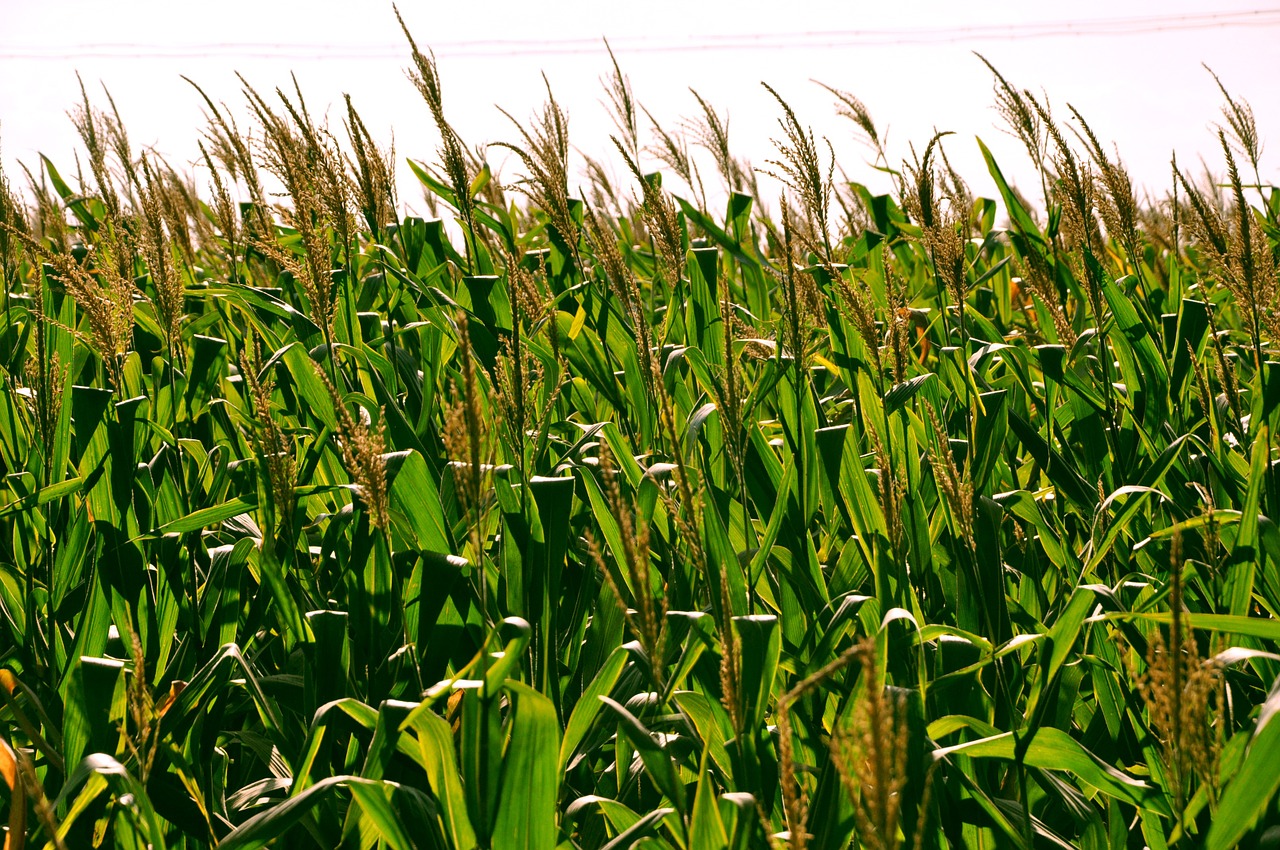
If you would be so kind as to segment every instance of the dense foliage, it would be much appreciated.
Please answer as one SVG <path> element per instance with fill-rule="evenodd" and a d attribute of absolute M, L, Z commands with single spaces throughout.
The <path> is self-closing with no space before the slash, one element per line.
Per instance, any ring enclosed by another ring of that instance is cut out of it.
<path fill-rule="evenodd" d="M 1280 487 L 1273 458 L 1280 407 L 1276 257 L 1280 242 L 1280 191 L 1262 184 L 1253 113 L 1224 90 L 1223 183 L 1177 175 L 1169 200 L 1139 205 L 1124 169 L 1077 114 L 1068 123 L 996 73 L 996 101 L 1042 177 L 1027 202 L 984 149 L 1000 202 L 972 197 L 935 137 L 894 170 L 860 101 L 831 91 L 899 189 L 879 196 L 848 180 L 778 94 L 778 160 L 761 167 L 788 188 L 765 198 L 710 104 L 679 134 L 642 146 L 631 90 L 616 65 L 606 84 L 619 127 L 610 166 L 589 160 L 586 190 L 572 192 L 566 117 L 553 100 L 508 145 L 523 179 L 505 188 L 446 121 L 435 61 L 415 48 L 412 78 L 439 127 L 439 152 L 414 168 L 448 222 L 399 215 L 392 155 L 376 145 L 352 107 L 332 135 L 294 94 L 245 92 L 255 127 L 246 133 L 213 101 L 194 179 L 131 147 L 115 109 L 76 111 L 85 152 L 74 179 L 44 161 L 23 190 L 0 191 L 0 264 L 4 279 L 0 411 L 0 810 L 6 846 L 551 848 L 1233 846 L 1279 824 L 1280 724 L 1266 721 L 1280 705 Z"/>

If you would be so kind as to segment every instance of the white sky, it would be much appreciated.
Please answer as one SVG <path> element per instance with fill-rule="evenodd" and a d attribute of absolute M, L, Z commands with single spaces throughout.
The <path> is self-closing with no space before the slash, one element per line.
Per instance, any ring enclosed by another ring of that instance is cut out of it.
<path fill-rule="evenodd" d="M 859 96 L 888 137 L 893 164 L 926 142 L 935 128 L 957 132 L 946 144 L 952 163 L 980 194 L 994 193 L 973 136 L 990 145 L 1005 171 L 1028 180 L 1026 158 L 994 114 L 991 76 L 971 51 L 981 51 L 1014 84 L 1045 92 L 1062 119 L 1069 101 L 1083 113 L 1105 144 L 1113 141 L 1138 182 L 1161 194 L 1168 187 L 1170 152 L 1198 171 L 1198 156 L 1220 168 L 1215 136 L 1221 98 L 1201 61 L 1213 67 L 1233 94 L 1252 103 L 1265 142 L 1280 125 L 1280 54 L 1273 48 L 1280 25 L 1280 8 L 1249 0 L 1084 0 L 1058 5 L 1003 0 L 963 3 L 927 0 L 897 4 L 822 0 L 650 0 L 642 4 L 573 0 L 544 4 L 528 0 L 402 0 L 400 8 L 420 47 L 433 46 L 440 61 L 447 115 L 469 145 L 516 138 L 499 105 L 523 120 L 544 102 L 542 71 L 569 115 L 572 144 L 596 157 L 608 155 L 612 129 L 599 79 L 610 68 L 599 37 L 608 37 L 639 101 L 670 130 L 697 110 L 689 86 L 730 117 L 730 139 L 738 154 L 758 165 L 773 155 L 779 110 L 759 83 L 766 80 L 790 102 L 802 122 L 829 137 L 849 178 L 878 185 L 852 124 L 834 114 L 833 101 L 811 78 Z M 78 101 L 77 69 L 97 105 L 104 105 L 99 81 L 111 91 L 136 147 L 154 146 L 176 165 L 191 162 L 203 120 L 201 100 L 179 75 L 187 75 L 242 116 L 237 70 L 264 94 L 296 74 L 314 115 L 350 93 L 374 136 L 395 141 L 398 157 L 433 160 L 437 141 L 424 105 L 403 73 L 410 58 L 388 2 L 231 0 L 200 4 L 177 0 L 0 0 L 0 144 L 9 177 L 20 183 L 16 160 L 34 167 L 43 151 L 66 173 L 73 170 L 74 133 L 66 114 Z M 1028 25 L 1072 23 L 1076 32 L 1029 38 Z M 1144 19 L 1135 34 L 1100 33 L 1109 21 Z M 1280 161 L 1267 153 L 1263 179 L 1280 183 Z M 420 209 L 418 189 L 402 178 L 401 199 Z M 1200 17 L 1257 10 L 1245 25 L 1225 26 L 1241 18 Z M 339 129 L 343 112 L 332 106 L 332 123 Z M 508 164 L 503 178 L 515 178 L 519 170 Z"/>

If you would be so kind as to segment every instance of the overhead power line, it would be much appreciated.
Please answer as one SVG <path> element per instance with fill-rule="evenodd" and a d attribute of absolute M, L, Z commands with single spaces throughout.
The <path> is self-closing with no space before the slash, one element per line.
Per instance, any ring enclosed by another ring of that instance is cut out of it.
<path fill-rule="evenodd" d="M 1235 28 L 1280 27 L 1280 7 L 1238 11 L 1004 24 L 729 34 L 703 34 L 680 38 L 643 36 L 616 38 L 609 43 L 617 53 L 656 53 L 696 51 L 810 49 L 947 44 L 987 41 L 1012 41 L 1069 37 L 1111 37 Z M 216 58 L 314 60 L 402 59 L 408 56 L 408 46 L 402 43 L 358 45 L 321 43 L 228 42 L 161 45 L 132 42 L 98 42 L 63 46 L 35 47 L 0 44 L 0 60 L 139 59 L 209 59 Z M 603 53 L 603 39 L 593 38 L 467 40 L 435 43 L 432 47 L 438 57 L 495 57 Z"/>

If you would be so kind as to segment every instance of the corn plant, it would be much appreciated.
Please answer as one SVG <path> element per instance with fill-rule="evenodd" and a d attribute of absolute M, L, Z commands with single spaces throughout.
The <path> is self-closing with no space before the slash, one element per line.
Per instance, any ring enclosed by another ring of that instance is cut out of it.
<path fill-rule="evenodd" d="M 864 103 L 829 87 L 896 187 L 881 195 L 852 180 L 779 91 L 766 85 L 760 104 L 778 112 L 777 156 L 756 170 L 733 153 L 726 121 L 696 93 L 697 119 L 663 130 L 636 101 L 616 58 L 604 82 L 619 131 L 575 190 L 568 116 L 553 96 L 502 143 L 517 172 L 507 183 L 449 122 L 442 69 L 404 30 L 414 53 L 409 76 L 437 127 L 438 144 L 411 139 L 410 163 L 437 219 L 404 214 L 391 150 L 379 145 L 348 98 L 338 127 L 316 119 L 299 92 L 243 90 L 252 127 L 195 88 L 209 115 L 193 176 L 131 145 L 121 115 L 86 96 L 73 117 L 84 147 L 74 179 L 43 158 L 20 187 L 0 182 L 0 370 L 0 814 L 7 847 L 671 848 L 1225 847 L 1275 840 L 1280 780 L 1280 488 L 1275 471 L 1280 420 L 1280 191 L 1264 183 L 1255 115 L 1223 85 L 1222 180 L 1173 169 L 1169 197 L 1141 203 L 1121 162 L 1082 117 L 993 73 L 996 103 L 1039 178 L 1025 196 L 981 147 L 1000 198 L 977 198 L 947 160 L 948 135 L 922 140 L 896 168 Z"/>

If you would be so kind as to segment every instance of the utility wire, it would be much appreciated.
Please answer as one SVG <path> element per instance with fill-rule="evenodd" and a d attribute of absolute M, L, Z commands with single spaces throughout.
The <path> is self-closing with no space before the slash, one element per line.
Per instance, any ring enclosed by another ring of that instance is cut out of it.
<path fill-rule="evenodd" d="M 611 40 L 617 53 L 655 53 L 701 51 L 807 49 L 945 44 L 979 41 L 1010 41 L 1065 37 L 1124 36 L 1246 27 L 1255 28 L 1280 26 L 1280 7 L 1242 11 L 1009 24 L 812 31 L 785 33 L 706 34 L 677 39 L 642 36 Z M 356 46 L 328 43 L 225 42 L 167 46 L 139 43 L 96 42 L 62 47 L 38 48 L 0 44 L 0 61 L 41 61 L 98 58 L 125 59 L 202 59 L 221 58 L 315 60 L 405 59 L 408 55 L 407 45 L 397 43 Z M 601 38 L 582 38 L 501 40 L 496 39 L 443 42 L 434 45 L 436 56 L 457 58 L 587 54 L 605 52 Z"/>

